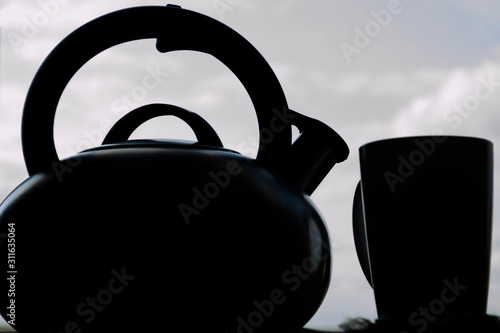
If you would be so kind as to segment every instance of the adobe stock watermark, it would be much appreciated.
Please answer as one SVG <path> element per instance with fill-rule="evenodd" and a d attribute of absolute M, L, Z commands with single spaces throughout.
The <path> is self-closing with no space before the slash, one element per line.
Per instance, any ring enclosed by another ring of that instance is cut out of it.
<path fill-rule="evenodd" d="M 142 78 L 141 83 L 132 87 L 127 93 L 122 93 L 119 98 L 112 101 L 110 108 L 112 112 L 119 114 L 125 114 L 137 107 L 145 100 L 150 92 L 160 87 L 166 78 L 170 76 L 169 72 L 162 71 L 159 64 L 146 66 L 145 71 L 146 72 Z M 65 155 L 74 156 L 68 159 L 64 162 L 58 161 L 52 162 L 52 169 L 59 182 L 63 181 L 65 176 L 71 172 L 80 165 L 81 159 L 78 155 L 79 152 L 101 145 L 106 135 L 112 127 L 113 123 L 111 119 L 103 117 L 99 122 L 97 127 L 92 129 L 83 131 L 83 136 L 86 138 L 81 140 L 73 147 L 65 146 Z"/>
<path fill-rule="evenodd" d="M 293 120 L 296 118 L 296 114 L 292 112 L 287 108 L 282 108 L 281 112 L 278 108 L 273 108 L 272 112 L 274 115 L 270 124 L 269 128 L 265 128 L 261 129 L 260 136 L 249 136 L 246 140 L 239 144 L 236 150 L 245 155 L 257 155 L 258 152 L 265 149 L 266 145 L 273 141 L 275 134 L 280 132 L 284 130 L 285 126 L 289 126 L 293 124 Z"/>
<path fill-rule="evenodd" d="M 220 20 L 224 20 L 226 12 L 232 12 L 236 7 L 240 6 L 243 2 L 243 0 L 213 0 L 212 4 L 217 14 L 218 19 Z"/>
<path fill-rule="evenodd" d="M 210 180 L 200 188 L 196 187 L 192 188 L 193 196 L 190 204 L 182 202 L 177 206 L 185 222 L 188 226 L 191 222 L 192 215 L 198 215 L 209 206 L 210 202 L 219 196 L 222 191 L 230 185 L 232 177 L 239 175 L 242 171 L 242 169 L 238 162 L 234 160 L 230 160 L 226 164 L 225 170 L 220 170 L 216 172 L 212 171 L 208 173 Z"/>
<path fill-rule="evenodd" d="M 38 35 L 39 31 L 49 24 L 50 20 L 57 16 L 60 12 L 62 7 L 68 4 L 70 0 L 37 0 L 38 10 L 28 17 L 24 15 L 21 19 L 20 33 L 12 32 L 13 31 L 7 32 L 7 37 L 13 49 L 18 55 L 22 54 L 23 50 L 27 43 L 33 39 Z"/>
<path fill-rule="evenodd" d="M 457 299 L 468 287 L 467 285 L 463 285 L 458 281 L 458 277 L 455 277 L 451 283 L 447 278 L 443 282 L 445 286 L 438 297 L 430 301 L 428 305 L 419 307 L 419 309 L 411 314 L 408 319 L 408 323 L 419 333 L 423 332 L 428 328 L 429 324 L 435 322 L 439 316 L 443 314 L 448 306 L 457 300 Z M 410 333 L 405 330 L 400 333 Z"/>
<path fill-rule="evenodd" d="M 169 72 L 162 71 L 159 64 L 154 65 L 156 66 L 147 66 L 145 69 L 146 73 L 143 77 L 140 85 L 136 85 L 130 89 L 129 93 L 122 93 L 119 98 L 114 100 L 111 105 L 111 110 L 115 113 L 119 113 L 124 114 L 140 106 L 140 103 L 145 100 L 150 92 L 158 88 L 170 74 Z"/>
<path fill-rule="evenodd" d="M 446 141 L 446 137 L 438 135 L 422 139 L 416 138 L 413 143 L 418 147 L 406 156 L 400 154 L 397 158 L 399 162 L 397 169 L 392 171 L 388 170 L 384 172 L 384 177 L 392 193 L 396 191 L 396 187 L 399 183 L 403 183 L 415 172 L 416 168 L 425 163 L 426 159 L 430 157 L 434 153 L 437 148 L 437 145 Z"/>
<path fill-rule="evenodd" d="M 235 160 L 231 160 L 226 163 L 225 170 L 211 171 L 208 174 L 210 180 L 200 186 L 197 186 L 192 189 L 193 196 L 190 202 L 182 202 L 178 205 L 178 209 L 186 225 L 190 225 L 192 217 L 199 215 L 202 211 L 208 207 L 210 203 L 218 197 L 222 191 L 230 185 L 232 177 L 239 175 L 242 171 L 241 165 Z M 256 144 L 255 150 L 263 150 L 269 143 L 273 141 L 276 134 L 282 131 L 289 125 L 296 116 L 295 112 L 291 112 L 287 107 L 280 110 L 276 108 L 272 108 L 273 116 L 268 127 L 260 129 L 260 144 L 256 143 L 257 139 L 250 138 L 251 142 Z M 249 142 L 248 140 L 238 146 L 240 148 L 245 148 Z"/>
<path fill-rule="evenodd" d="M 365 23 L 363 28 L 356 26 L 353 28 L 354 34 L 352 44 L 342 41 L 339 45 L 341 51 L 347 63 L 351 63 L 353 61 L 352 56 L 359 54 L 372 43 L 373 39 L 377 38 L 382 33 L 383 29 L 388 27 L 392 21 L 393 16 L 401 14 L 404 9 L 404 7 L 399 0 L 390 0 L 387 4 L 386 9 L 382 9 L 378 11 L 370 10 L 370 14 L 373 19 Z"/>
<path fill-rule="evenodd" d="M 95 296 L 90 296 L 76 306 L 75 311 L 79 319 L 66 322 L 58 333 L 80 333 L 85 330 L 81 328 L 86 325 L 91 324 L 95 319 L 98 314 L 104 311 L 106 307 L 110 306 L 115 296 L 123 292 L 125 288 L 135 279 L 135 276 L 127 274 L 124 266 L 120 272 L 114 269 L 111 270 L 112 277 L 108 282 L 107 286 L 97 292 Z"/>
<path fill-rule="evenodd" d="M 446 136 L 443 135 L 444 129 L 439 127 L 434 129 L 431 137 L 423 139 L 415 139 L 414 143 L 417 148 L 410 152 L 407 156 L 399 155 L 397 158 L 399 162 L 398 167 L 394 170 L 387 170 L 384 174 L 385 180 L 392 192 L 396 191 L 396 186 L 406 181 L 416 170 L 420 166 L 438 149 L 440 144 L 446 141 Z M 442 118 L 445 123 L 450 126 L 452 130 L 456 130 L 461 127 L 465 119 L 469 118 L 478 108 L 481 102 L 486 100 L 492 96 L 500 85 L 500 81 L 495 81 L 491 72 L 488 77 L 480 76 L 478 79 L 479 83 L 474 88 L 473 92 L 465 97 L 461 102 L 457 103 L 447 112 L 443 114 Z"/>
<path fill-rule="evenodd" d="M 494 81 L 493 74 L 491 72 L 487 78 L 483 76 L 478 77 L 479 84 L 476 85 L 473 92 L 467 96 L 459 103 L 455 103 L 453 107 L 444 114 L 443 114 L 442 118 L 444 122 L 450 124 L 451 128 L 455 130 L 459 128 L 462 124 L 463 120 L 469 118 L 474 111 L 476 111 L 482 101 L 488 100 L 500 85 L 500 81 Z"/>
<path fill-rule="evenodd" d="M 326 243 L 323 239 L 317 239 L 318 243 L 311 256 L 305 258 L 298 264 L 293 265 L 283 273 L 281 278 L 282 286 L 271 291 L 266 299 L 262 300 L 252 300 L 253 310 L 246 314 L 239 316 L 235 319 L 237 324 L 235 333 L 252 333 L 257 329 L 264 325 L 266 321 L 273 315 L 278 307 L 286 303 L 289 298 L 289 294 L 297 291 L 303 283 L 309 279 L 311 275 L 316 272 L 323 262 L 330 259 L 331 251 L 330 244 Z"/>

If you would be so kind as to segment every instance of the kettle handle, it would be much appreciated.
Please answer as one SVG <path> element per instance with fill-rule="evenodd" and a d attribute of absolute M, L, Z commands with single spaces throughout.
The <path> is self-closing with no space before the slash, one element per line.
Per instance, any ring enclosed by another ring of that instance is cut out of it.
<path fill-rule="evenodd" d="M 69 35 L 56 46 L 44 61 L 33 79 L 25 102 L 22 121 L 22 140 L 25 162 L 30 175 L 49 168 L 60 162 L 54 144 L 53 130 L 56 108 L 65 87 L 76 72 L 89 60 L 101 52 L 115 45 L 135 40 L 152 38 L 157 40 L 157 50 L 161 52 L 180 50 L 191 50 L 210 54 L 226 65 L 238 78 L 250 96 L 257 115 L 260 135 L 260 142 L 257 160 L 273 170 L 289 149 L 291 144 L 291 124 L 282 118 L 288 108 L 285 96 L 279 81 L 269 65 L 260 53 L 245 39 L 235 31 L 222 23 L 207 16 L 172 5 L 135 7 L 121 10 L 99 17 L 80 27 Z"/>
<path fill-rule="evenodd" d="M 369 284 L 373 287 L 370 265 L 365 223 L 363 205 L 362 188 L 361 183 L 359 181 L 355 191 L 352 216 L 353 220 L 353 230 L 355 246 L 358 258 L 363 272 Z"/>
<path fill-rule="evenodd" d="M 103 140 L 103 144 L 111 144 L 126 141 L 135 130 L 143 123 L 153 118 L 161 116 L 174 116 L 181 119 L 189 125 L 195 134 L 197 139 L 200 144 L 212 146 L 223 147 L 223 145 L 215 130 L 202 117 L 195 113 L 174 105 L 164 104 L 149 104 L 138 108 L 128 113 L 115 123 Z"/>

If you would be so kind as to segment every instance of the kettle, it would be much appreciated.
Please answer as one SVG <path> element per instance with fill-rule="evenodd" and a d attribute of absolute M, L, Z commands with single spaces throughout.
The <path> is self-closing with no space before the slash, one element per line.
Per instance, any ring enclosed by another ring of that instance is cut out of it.
<path fill-rule="evenodd" d="M 255 332 L 274 327 L 300 328 L 306 324 L 321 304 L 329 285 L 331 265 L 329 239 L 325 222 L 309 197 L 333 166 L 347 158 L 349 150 L 342 138 L 325 124 L 289 109 L 279 81 L 266 61 L 250 43 L 229 27 L 207 16 L 172 5 L 128 8 L 102 16 L 80 27 L 60 42 L 45 60 L 34 77 L 26 98 L 22 122 L 22 146 L 29 177 L 10 194 L 0 206 L 0 232 L 8 235 L 8 240 L 0 243 L 1 251 L 10 255 L 0 261 L 3 287 L 0 302 L 1 315 L 19 332 L 133 332 L 172 327 L 184 332 Z M 240 80 L 250 96 L 257 115 L 260 137 L 259 151 L 255 160 L 225 148 L 212 127 L 197 114 L 172 105 L 153 104 L 140 107 L 118 121 L 105 138 L 104 144 L 60 161 L 54 145 L 53 124 L 58 101 L 65 87 L 76 71 L 95 55 L 117 44 L 145 38 L 156 38 L 158 51 L 192 50 L 210 54 L 226 65 Z M 128 140 L 130 133 L 143 122 L 160 115 L 176 116 L 192 127 L 198 141 L 164 140 Z M 299 128 L 300 136 L 291 144 L 291 125 Z"/>

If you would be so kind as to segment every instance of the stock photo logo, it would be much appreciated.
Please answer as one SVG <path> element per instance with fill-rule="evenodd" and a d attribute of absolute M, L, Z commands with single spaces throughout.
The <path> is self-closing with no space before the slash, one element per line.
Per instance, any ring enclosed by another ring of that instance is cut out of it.
<path fill-rule="evenodd" d="M 218 19 L 220 20 L 224 20 L 226 16 L 225 16 L 227 12 L 232 12 L 234 11 L 236 7 L 240 6 L 244 1 L 245 0 L 213 0 L 212 4 L 215 11 L 216 11 Z"/>
<path fill-rule="evenodd" d="M 467 285 L 460 284 L 457 277 L 455 277 L 452 282 L 446 279 L 442 282 L 445 286 L 441 291 L 438 298 L 431 300 L 427 306 L 420 306 L 417 311 L 413 312 L 408 319 L 408 323 L 419 333 L 423 333 L 429 326 L 429 324 L 435 322 L 441 314 L 442 315 L 445 311 L 447 306 L 455 302 L 462 294 L 467 289 Z M 409 332 L 403 331 L 400 333 L 407 333 Z"/>
<path fill-rule="evenodd" d="M 445 136 L 433 136 L 428 138 L 415 138 L 414 143 L 416 148 L 409 153 L 408 156 L 399 155 L 397 158 L 399 162 L 397 169 L 384 171 L 384 177 L 392 192 L 396 192 L 396 186 L 400 183 L 404 183 L 407 178 L 413 175 L 416 169 L 417 168 L 425 163 L 426 159 L 430 157 L 434 154 L 435 150 L 439 148 L 439 144 L 447 140 Z"/>
<path fill-rule="evenodd" d="M 240 333 L 250 333 L 257 332 L 268 321 L 272 320 L 272 316 L 277 312 L 295 297 L 294 293 L 301 293 L 301 286 L 306 285 L 309 278 L 314 276 L 320 267 L 331 260 L 331 249 L 330 244 L 325 243 L 324 240 L 319 239 L 311 256 L 305 258 L 298 264 L 294 264 L 281 274 L 281 280 L 278 287 L 270 291 L 268 297 L 261 300 L 256 299 L 251 302 L 252 306 L 245 314 L 236 317 L 237 327 L 231 332 Z"/>
<path fill-rule="evenodd" d="M 372 19 L 365 23 L 363 28 L 356 26 L 353 29 L 354 34 L 352 43 L 343 41 L 338 45 L 347 63 L 352 63 L 354 55 L 358 55 L 374 41 L 391 23 L 394 17 L 402 13 L 405 7 L 400 0 L 389 0 L 386 5 L 386 9 L 382 9 L 378 11 L 370 11 L 370 15 Z M 412 0 L 408 0 L 410 3 Z"/>
<path fill-rule="evenodd" d="M 231 182 L 231 178 L 241 173 L 242 169 L 236 161 L 227 162 L 225 170 L 218 171 L 217 173 L 210 171 L 209 176 L 210 180 L 205 183 L 201 188 L 201 191 L 197 186 L 192 188 L 193 195 L 192 202 L 188 203 L 181 202 L 178 207 L 183 219 L 186 224 L 190 224 L 191 215 L 198 215 L 209 205 L 211 201 L 219 196 L 221 192 L 229 186 Z"/>
<path fill-rule="evenodd" d="M 493 72 L 488 75 L 481 75 L 477 77 L 478 83 L 473 87 L 472 91 L 444 112 L 441 117 L 443 126 L 435 127 L 432 131 L 433 135 L 426 138 L 415 138 L 414 143 L 415 148 L 405 156 L 400 155 L 396 158 L 399 162 L 397 168 L 385 171 L 383 175 L 388 185 L 392 192 L 396 191 L 398 185 L 404 183 L 406 179 L 412 176 L 418 168 L 424 164 L 448 138 L 444 135 L 446 127 L 454 131 L 459 130 L 467 120 L 477 112 L 482 102 L 490 98 L 495 94 L 500 83 L 493 75 Z"/>
<path fill-rule="evenodd" d="M 119 294 L 121 294 L 125 289 L 135 278 L 135 276 L 127 274 L 125 266 L 119 270 L 113 269 L 110 272 L 112 276 L 109 280 L 106 287 L 100 290 L 93 296 L 88 296 L 77 305 L 74 312 L 73 320 L 69 320 L 63 324 L 62 324 L 60 328 L 50 332 L 53 333 L 81 333 L 89 330 L 87 327 L 104 311 L 111 306 L 111 304 Z"/>
<path fill-rule="evenodd" d="M 454 130 L 460 129 L 465 119 L 469 118 L 479 107 L 482 101 L 489 99 L 496 91 L 500 85 L 500 81 L 495 81 L 499 79 L 494 77 L 492 72 L 487 77 L 483 76 L 479 76 L 478 79 L 479 83 L 475 86 L 474 91 L 465 97 L 461 102 L 457 103 L 445 113 L 442 116 L 443 121 L 448 124 Z"/>
<path fill-rule="evenodd" d="M 22 55 L 27 45 L 38 36 L 39 32 L 50 24 L 50 21 L 55 17 L 59 15 L 64 6 L 68 4 L 71 0 L 37 0 L 38 9 L 34 13 L 28 16 L 23 16 L 21 19 L 22 24 L 18 28 L 17 32 L 11 31 L 7 31 L 7 37 L 12 47 L 18 55 Z"/>

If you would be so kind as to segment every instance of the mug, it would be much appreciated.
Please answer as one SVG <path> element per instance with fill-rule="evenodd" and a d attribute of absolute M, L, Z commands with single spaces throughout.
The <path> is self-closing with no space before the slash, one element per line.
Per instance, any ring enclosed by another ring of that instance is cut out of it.
<path fill-rule="evenodd" d="M 493 161 L 493 145 L 490 141 L 479 138 L 452 136 L 421 136 L 388 139 L 369 143 L 359 147 L 361 180 L 356 191 L 353 210 L 353 226 L 357 252 L 364 273 L 373 288 L 379 320 L 398 322 L 412 331 L 423 332 L 427 327 L 446 319 L 467 315 L 481 316 L 486 314 L 489 281 L 492 223 Z"/>

